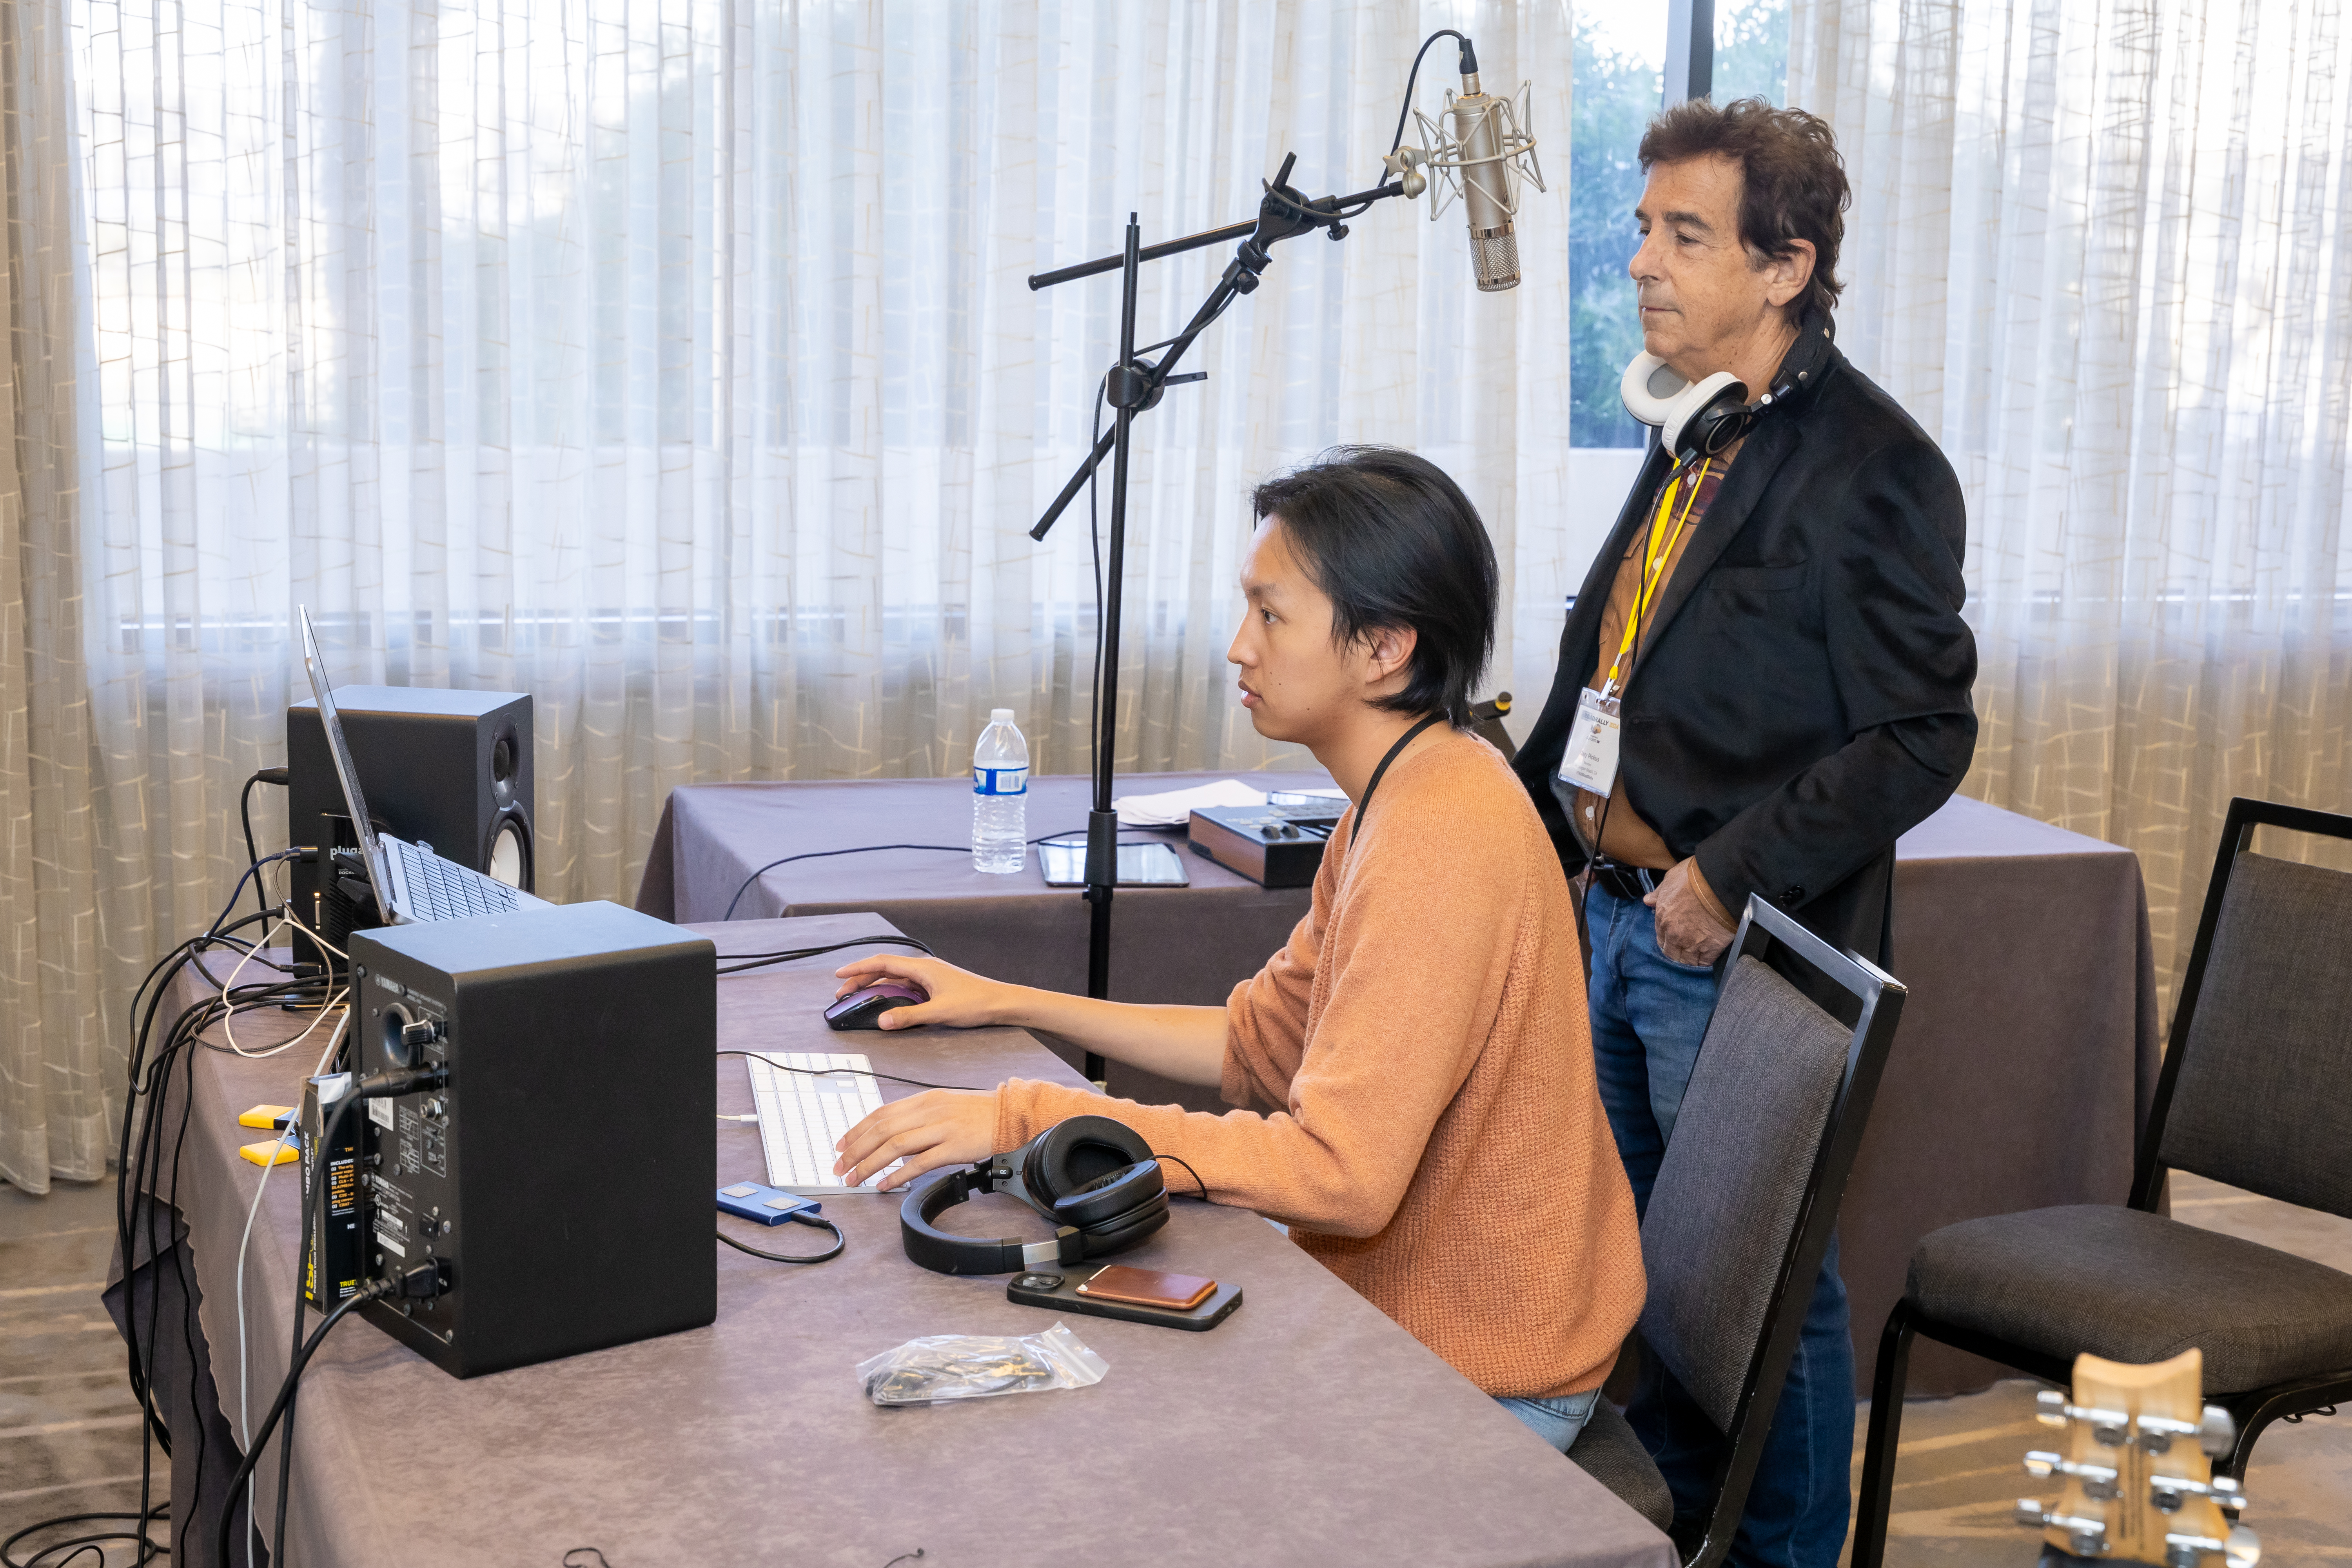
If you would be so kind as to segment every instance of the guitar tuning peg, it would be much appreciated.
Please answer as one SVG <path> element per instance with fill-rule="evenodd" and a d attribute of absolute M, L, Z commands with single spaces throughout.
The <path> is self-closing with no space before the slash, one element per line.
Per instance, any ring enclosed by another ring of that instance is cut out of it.
<path fill-rule="evenodd" d="M 2067 1424 L 2067 1396 L 2063 1391 L 2046 1388 L 2037 1394 L 2037 1419 L 2046 1426 L 2063 1428 Z"/>
<path fill-rule="evenodd" d="M 2231 1451 L 2235 1444 L 2237 1430 L 2233 1418 L 2224 1407 L 2210 1404 L 2204 1406 L 2202 1422 L 2199 1430 L 2200 1446 L 2207 1455 L 2216 1458 L 2223 1457 Z"/>
<path fill-rule="evenodd" d="M 2105 1521 L 2063 1514 L 2058 1511 L 2057 1505 L 2047 1505 L 2035 1499 L 2017 1499 L 2015 1518 L 2017 1522 L 2027 1527 L 2057 1529 L 2068 1533 L 2070 1549 L 2075 1555 L 2083 1557 L 2103 1557 L 2108 1551 Z"/>
<path fill-rule="evenodd" d="M 2259 1540 L 2252 1530 L 2242 1524 L 2232 1526 L 2224 1539 L 2217 1540 L 2208 1536 L 2168 1532 L 2164 1537 L 2166 1568 L 2199 1568 L 2204 1557 L 2211 1553 L 2221 1556 L 2224 1568 L 2256 1568 L 2263 1555 Z"/>

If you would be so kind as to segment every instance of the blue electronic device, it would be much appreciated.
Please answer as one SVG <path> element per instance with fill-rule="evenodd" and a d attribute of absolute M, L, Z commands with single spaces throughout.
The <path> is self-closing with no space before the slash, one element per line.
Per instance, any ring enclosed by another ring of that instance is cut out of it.
<path fill-rule="evenodd" d="M 821 1204 L 803 1195 L 762 1184 L 745 1182 L 730 1184 L 717 1190 L 717 1205 L 720 1211 L 766 1226 L 779 1225 L 797 1214 L 814 1216 L 821 1212 Z"/>

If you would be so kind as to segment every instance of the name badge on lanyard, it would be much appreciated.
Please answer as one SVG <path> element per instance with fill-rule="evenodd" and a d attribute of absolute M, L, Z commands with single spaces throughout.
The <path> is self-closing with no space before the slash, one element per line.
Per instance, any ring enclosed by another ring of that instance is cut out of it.
<path fill-rule="evenodd" d="M 1590 689 L 1580 691 L 1579 708 L 1559 770 L 1559 777 L 1588 792 L 1605 797 L 1612 792 L 1619 764 L 1621 730 L 1620 700 Z"/>
<path fill-rule="evenodd" d="M 1704 459 L 1684 491 L 1684 474 L 1678 467 L 1663 489 L 1650 528 L 1651 541 L 1619 648 L 1600 689 L 1585 689 L 1580 692 L 1578 711 L 1557 773 L 1560 779 L 1598 796 L 1610 796 L 1618 774 L 1622 730 L 1620 692 L 1632 673 L 1642 628 L 1711 466 L 1711 459 Z M 1657 525 L 1671 516 L 1673 524 L 1661 540 Z M 1683 496 L 1680 515 L 1675 515 L 1678 491 Z"/>

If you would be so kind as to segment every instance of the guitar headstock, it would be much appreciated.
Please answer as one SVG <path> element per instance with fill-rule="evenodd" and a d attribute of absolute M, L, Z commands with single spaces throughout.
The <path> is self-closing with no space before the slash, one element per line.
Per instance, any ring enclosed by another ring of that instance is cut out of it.
<path fill-rule="evenodd" d="M 2191 1349 L 2166 1363 L 2137 1367 L 2084 1354 L 2076 1359 L 2072 1396 L 2052 1389 L 2040 1394 L 2040 1420 L 2071 1433 L 2067 1453 L 2029 1452 L 2024 1468 L 2038 1479 L 2060 1478 L 2063 1490 L 2054 1504 L 2026 1498 L 2018 1504 L 2019 1521 L 2043 1530 L 2046 1542 L 2074 1556 L 2158 1564 L 2167 1568 L 2256 1568 L 2261 1548 L 2253 1531 L 2235 1521 L 2246 1500 L 2234 1481 L 2211 1474 L 2210 1458 L 2228 1453 L 2236 1435 L 2229 1413 L 2201 1400 L 2201 1352 Z"/>

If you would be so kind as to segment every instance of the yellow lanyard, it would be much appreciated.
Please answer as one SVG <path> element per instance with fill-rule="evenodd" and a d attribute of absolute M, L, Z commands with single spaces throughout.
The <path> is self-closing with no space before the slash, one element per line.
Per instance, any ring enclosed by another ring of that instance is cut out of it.
<path fill-rule="evenodd" d="M 1641 583 L 1618 650 L 1601 691 L 1603 700 L 1612 697 L 1622 686 L 1621 675 L 1630 677 L 1625 662 L 1638 641 L 1640 629 L 1659 586 L 1665 566 L 1674 557 L 1674 549 L 1712 464 L 1708 458 L 1691 479 L 1688 493 L 1663 542 L 1659 540 L 1656 523 L 1673 512 L 1683 477 L 1676 473 L 1663 492 L 1649 531 L 1651 542 Z"/>

